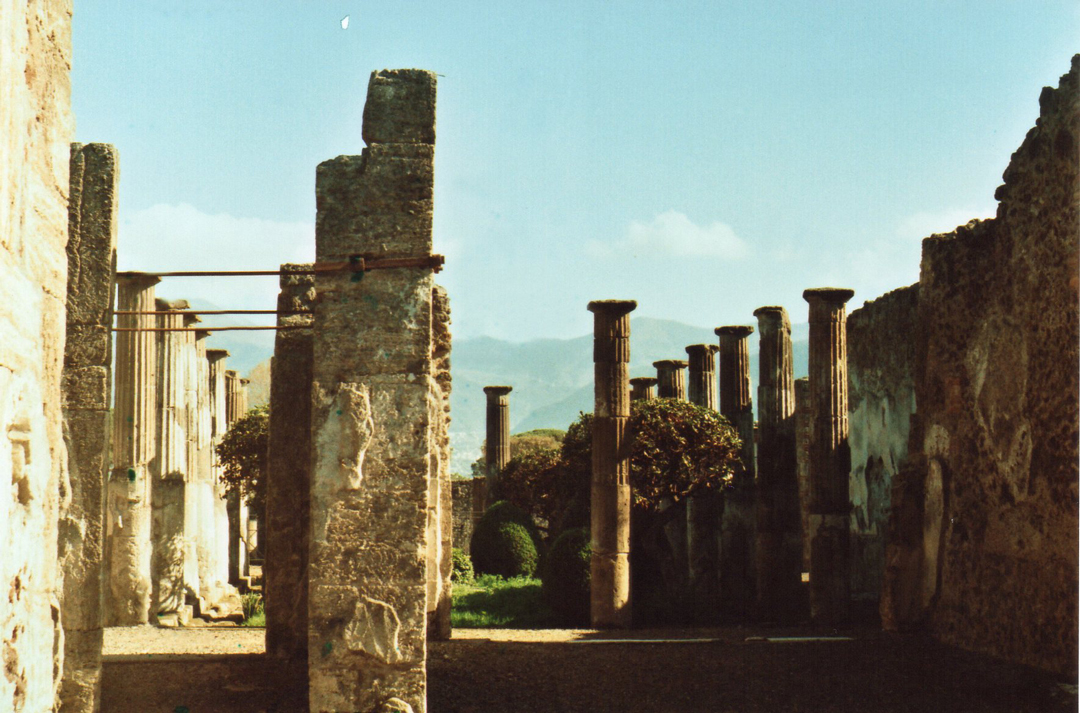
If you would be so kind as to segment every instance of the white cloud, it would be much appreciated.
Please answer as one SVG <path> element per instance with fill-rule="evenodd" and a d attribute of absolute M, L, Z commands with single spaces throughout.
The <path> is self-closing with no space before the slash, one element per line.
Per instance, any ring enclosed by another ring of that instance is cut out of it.
<path fill-rule="evenodd" d="M 704 226 L 697 225 L 684 214 L 673 210 L 658 214 L 651 222 L 632 221 L 627 228 L 625 236 L 612 245 L 590 240 L 585 247 L 586 253 L 593 257 L 609 257 L 619 252 L 629 252 L 635 256 L 666 255 L 681 257 L 712 257 L 728 260 L 740 260 L 751 252 L 744 240 L 739 237 L 729 225 L 716 221 Z"/>
<path fill-rule="evenodd" d="M 207 214 L 188 204 L 159 204 L 122 216 L 118 243 L 118 269 L 152 271 L 208 270 L 275 270 L 281 263 L 314 262 L 314 224 L 301 222 L 283 222 L 224 214 Z M 166 278 L 157 290 L 158 294 L 172 299 L 179 298 L 208 300 L 223 308 L 249 309 L 274 307 L 278 290 L 276 277 L 220 277 L 216 278 Z"/>
<path fill-rule="evenodd" d="M 896 229 L 896 237 L 907 240 L 920 240 L 936 233 L 945 233 L 953 231 L 956 227 L 964 225 L 973 219 L 982 219 L 993 217 L 996 210 L 996 206 L 992 208 L 955 208 L 934 212 L 920 211 L 908 217 L 901 222 Z"/>

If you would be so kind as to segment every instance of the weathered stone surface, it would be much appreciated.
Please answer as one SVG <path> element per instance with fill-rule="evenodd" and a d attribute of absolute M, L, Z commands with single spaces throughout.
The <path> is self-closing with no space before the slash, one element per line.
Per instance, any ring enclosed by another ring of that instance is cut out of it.
<path fill-rule="evenodd" d="M 659 380 L 655 377 L 636 377 L 629 380 L 631 390 L 630 397 L 631 400 L 648 399 L 656 398 L 656 387 Z"/>
<path fill-rule="evenodd" d="M 755 484 L 753 411 L 747 338 L 755 329 L 751 326 L 724 326 L 713 330 L 719 338 L 719 366 L 720 412 L 737 431 L 742 443 L 740 454 L 741 464 L 736 470 L 731 487 L 725 492 L 720 534 L 720 598 L 722 615 L 727 619 L 741 620 L 750 616 L 755 600 Z"/>
<path fill-rule="evenodd" d="M 810 493 L 809 470 L 809 449 L 812 418 L 809 395 L 809 379 L 805 377 L 795 380 L 795 390 L 796 458 L 800 512 L 800 526 L 802 546 L 802 572 L 808 573 L 810 560 L 809 513 Z"/>
<path fill-rule="evenodd" d="M 908 463 L 895 478 L 882 611 L 886 625 L 899 626 L 924 621 L 943 641 L 1074 676 L 1077 668 L 1078 390 L 1080 327 L 1078 316 L 1078 258 L 1080 254 L 1080 59 L 1078 55 L 1057 89 L 1045 88 L 1040 97 L 1041 115 L 1006 169 L 996 218 L 967 225 L 924 241 L 919 287 L 916 386 L 917 417 L 912 426 Z"/>
<path fill-rule="evenodd" d="M 812 416 L 809 452 L 810 503 L 808 521 L 810 545 L 810 600 L 811 616 L 817 623 L 836 624 L 845 621 L 850 613 L 849 477 L 851 464 L 848 437 L 847 363 L 846 348 L 846 302 L 854 295 L 851 289 L 826 287 L 805 290 L 803 295 L 809 306 L 809 397 Z"/>
<path fill-rule="evenodd" d="M 500 474 L 510 461 L 510 436 L 509 394 L 512 390 L 512 386 L 485 386 L 484 391 L 487 399 L 486 408 L 486 435 L 484 452 L 485 456 L 487 495 L 487 505 L 498 499 L 498 483 Z"/>
<path fill-rule="evenodd" d="M 432 271 L 428 268 L 402 268 L 369 272 L 358 280 L 343 272 L 317 275 L 312 410 L 311 560 L 309 566 L 309 637 L 310 707 L 313 712 L 373 710 L 395 696 L 420 713 L 426 709 L 427 542 L 429 490 L 438 475 L 432 424 Z M 318 261 L 343 260 L 359 252 L 373 258 L 427 256 L 431 250 L 432 144 L 374 143 L 359 157 L 341 157 L 319 164 L 316 179 L 316 255 Z M 413 115 L 429 101 L 420 74 L 435 82 L 432 74 L 411 70 L 405 73 L 376 73 L 368 99 L 370 115 Z M 343 420 L 372 426 L 370 430 L 341 425 Z M 383 80 L 394 82 L 401 91 L 388 91 Z M 400 138 L 408 142 L 415 136 L 410 130 Z M 424 115 L 433 127 L 434 111 Z"/>
<path fill-rule="evenodd" d="M 701 407 L 716 410 L 717 406 L 717 389 L 715 365 L 715 356 L 719 346 L 710 344 L 698 344 L 685 347 L 688 357 L 688 400 Z"/>
<path fill-rule="evenodd" d="M 851 590 L 853 599 L 878 599 L 884 574 L 885 536 L 888 525 L 893 479 L 906 462 L 911 418 L 915 412 L 915 341 L 912 337 L 917 331 L 918 284 L 889 293 L 851 312 L 847 321 L 849 438 L 852 465 L 849 486 L 849 496 L 852 504 L 851 531 Z"/>
<path fill-rule="evenodd" d="M 387 143 L 404 143 L 435 144 L 435 128 L 431 120 L 435 110 L 436 82 L 434 75 L 408 70 L 384 70 L 373 73 L 368 90 L 368 99 L 364 107 L 362 136 L 366 144 Z"/>
<path fill-rule="evenodd" d="M 432 296 L 432 358 L 433 380 L 432 406 L 434 411 L 432 421 L 438 479 L 429 490 L 428 515 L 428 556 L 427 567 L 428 589 L 428 637 L 434 640 L 448 640 L 452 632 L 451 620 L 452 592 L 453 503 L 450 466 L 451 451 L 449 434 L 451 381 L 450 360 L 451 345 L 449 296 L 443 287 L 435 286 Z"/>
<path fill-rule="evenodd" d="M 111 373 L 111 331 L 116 257 L 118 160 L 114 147 L 103 144 L 71 144 L 68 244 L 67 334 L 63 380 L 65 443 L 68 455 L 68 484 L 70 496 L 60 506 L 58 553 L 64 579 L 61 619 L 64 627 L 64 665 L 59 709 L 66 712 L 94 712 L 100 707 L 102 604 L 104 487 L 108 474 Z M 90 344 L 90 349 L 79 343 L 84 337 Z M 105 349 L 97 344 L 103 336 Z"/>
<path fill-rule="evenodd" d="M 469 552 L 473 527 L 472 506 L 472 497 L 473 486 L 472 479 L 454 479 L 451 483 L 453 503 L 452 519 L 453 525 L 453 532 L 452 539 L 453 547 Z"/>
<path fill-rule="evenodd" d="M 211 477 L 213 485 L 213 506 L 212 511 L 214 538 L 210 554 L 211 581 L 222 587 L 229 587 L 229 542 L 228 509 L 221 480 L 221 468 L 214 451 L 211 466 Z M 209 369 L 209 399 L 212 452 L 220 441 L 227 427 L 227 409 L 226 360 L 229 355 L 229 351 L 218 349 L 207 349 L 207 358 Z"/>
<path fill-rule="evenodd" d="M 653 363 L 653 367 L 657 369 L 658 398 L 674 398 L 680 400 L 686 400 L 686 379 L 685 370 L 689 363 L 682 360 L 661 360 Z"/>
<path fill-rule="evenodd" d="M 587 307 L 594 315 L 594 352 L 595 402 L 592 438 L 590 608 L 592 625 L 596 627 L 629 627 L 632 620 L 630 596 L 630 516 L 629 451 L 625 443 L 625 433 L 630 414 L 628 367 L 630 334 L 629 314 L 638 304 L 631 300 L 602 300 L 590 302 Z"/>
<path fill-rule="evenodd" d="M 228 531 L 227 544 L 228 584 L 242 590 L 246 587 L 244 580 L 248 571 L 248 549 L 246 541 L 248 510 L 247 503 L 234 492 L 225 497 Z M 226 430 L 247 412 L 246 395 L 243 381 L 235 371 L 226 370 L 224 374 Z"/>
<path fill-rule="evenodd" d="M 760 336 L 758 402 L 759 422 L 757 460 L 758 476 L 756 515 L 757 553 L 757 611 L 759 619 L 771 621 L 792 621 L 799 618 L 800 586 L 802 566 L 800 511 L 795 442 L 795 402 L 790 321 L 784 307 L 763 307 L 755 310 Z"/>
<path fill-rule="evenodd" d="M 313 350 L 313 336 L 310 330 L 277 331 L 271 369 L 268 459 L 264 583 L 268 654 L 288 658 L 306 667 L 308 640 L 308 571 L 311 447 L 311 399 Z M 311 310 L 316 297 L 314 275 L 299 274 L 296 270 L 309 269 L 311 265 L 282 265 L 277 310 L 282 311 Z M 278 314 L 278 326 L 311 325 L 312 314 L 290 315 Z"/>

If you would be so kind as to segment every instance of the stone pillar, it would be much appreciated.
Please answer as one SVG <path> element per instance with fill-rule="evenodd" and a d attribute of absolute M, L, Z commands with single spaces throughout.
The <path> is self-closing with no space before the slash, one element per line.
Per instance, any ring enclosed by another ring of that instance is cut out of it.
<path fill-rule="evenodd" d="M 594 627 L 629 627 L 632 621 L 630 594 L 630 517 L 629 450 L 625 441 L 625 433 L 630 414 L 628 365 L 630 350 L 630 313 L 638 304 L 630 300 L 604 300 L 590 302 L 587 307 L 594 315 L 594 353 L 595 405 L 593 424 L 591 503 L 591 622 Z"/>
<path fill-rule="evenodd" d="M 685 372 L 688 362 L 680 360 L 663 360 L 652 363 L 657 370 L 658 390 L 658 398 L 672 398 L 680 400 L 686 400 L 686 389 Z"/>
<path fill-rule="evenodd" d="M 70 499 L 61 505 L 59 536 L 59 560 L 64 580 L 61 616 L 64 632 L 63 680 L 60 695 L 62 713 L 90 713 L 99 710 L 102 642 L 103 513 L 110 452 L 109 414 L 112 374 L 111 352 L 117 234 L 118 155 L 115 148 L 106 144 L 72 144 L 70 158 L 70 190 L 67 256 L 66 344 L 62 376 L 63 412 L 68 460 Z"/>
<path fill-rule="evenodd" d="M 721 522 L 720 563 L 720 593 L 722 613 L 726 619 L 744 619 L 750 616 L 755 600 L 754 589 L 756 585 L 754 543 L 755 468 L 754 464 L 753 415 L 747 338 L 755 329 L 750 326 L 723 326 L 714 331 L 719 337 L 719 354 L 720 412 L 735 428 L 742 442 L 740 466 L 735 471 L 732 487 L 725 491 L 723 513 Z"/>
<path fill-rule="evenodd" d="M 771 306 L 755 309 L 760 337 L 758 401 L 758 477 L 756 518 L 757 540 L 757 609 L 759 618 L 769 621 L 791 621 L 799 617 L 801 561 L 801 538 L 795 440 L 795 399 L 790 322 L 784 307 Z"/>
<path fill-rule="evenodd" d="M 215 574 L 213 568 L 213 554 L 216 536 L 216 528 L 214 519 L 215 495 L 210 390 L 210 362 L 208 358 L 207 340 L 211 332 L 201 331 L 195 333 L 195 363 L 193 372 L 194 390 L 194 424 L 191 430 L 193 449 L 193 456 L 189 463 L 189 478 L 188 489 L 191 494 L 190 503 L 194 512 L 190 519 L 192 524 L 196 578 L 199 584 L 200 609 L 204 611 L 210 607 L 216 598 Z"/>
<path fill-rule="evenodd" d="M 485 386 L 484 391 L 487 397 L 485 455 L 487 496 L 485 504 L 489 506 L 500 497 L 498 493 L 499 477 L 510 461 L 510 441 L 509 394 L 512 390 L 512 386 Z"/>
<path fill-rule="evenodd" d="M 308 576 L 310 511 L 311 425 L 311 396 L 313 352 L 313 335 L 311 329 L 277 331 L 271 369 L 267 488 L 264 579 L 267 652 L 306 667 L 308 648 Z M 315 275 L 299 273 L 311 265 L 281 265 L 280 290 L 276 306 L 279 311 L 311 310 L 315 300 Z M 312 325 L 313 316 L 309 314 L 277 315 L 277 326 Z"/>
<path fill-rule="evenodd" d="M 796 460 L 799 500 L 801 544 L 802 556 L 802 572 L 808 573 L 810 564 L 809 513 L 810 492 L 809 471 L 809 449 L 811 429 L 811 420 L 809 389 L 809 379 L 805 377 L 795 380 Z"/>
<path fill-rule="evenodd" d="M 428 535 L 428 638 L 435 640 L 448 640 L 451 635 L 451 589 L 453 530 L 453 498 L 450 467 L 451 450 L 449 437 L 451 380 L 450 363 L 451 339 L 450 328 L 450 304 L 448 294 L 442 286 L 435 286 L 432 297 L 433 321 L 432 365 L 434 378 L 432 398 L 435 411 L 433 435 L 436 447 L 437 487 L 430 488 Z"/>
<path fill-rule="evenodd" d="M 173 617 L 179 615 L 185 603 L 185 507 L 188 454 L 187 385 L 189 340 L 193 351 L 194 334 L 190 332 L 166 331 L 156 333 L 158 354 L 157 386 L 158 424 L 157 455 L 151 467 L 152 543 L 152 614 L 151 623 L 174 624 Z M 182 313 L 158 315 L 157 327 L 164 329 L 182 329 L 188 321 Z M 187 309 L 189 304 L 183 300 L 170 302 L 157 299 L 156 309 L 169 311 Z"/>
<path fill-rule="evenodd" d="M 242 497 L 236 492 L 231 492 L 226 497 L 228 521 L 228 583 L 244 591 L 247 585 L 243 580 L 247 572 L 247 559 L 246 532 L 247 506 Z M 244 391 L 241 379 L 235 371 L 228 369 L 225 373 L 225 384 L 226 430 L 244 415 Z"/>
<path fill-rule="evenodd" d="M 107 561 L 105 596 L 105 626 L 126 626 L 149 623 L 151 591 L 151 509 L 150 464 L 156 453 L 157 429 L 157 345 L 154 331 L 117 332 L 115 354 L 115 392 L 113 414 L 113 465 L 108 484 L 106 523 Z M 140 277 L 117 277 L 117 310 L 143 312 L 156 310 L 154 288 L 159 279 Z M 155 328 L 157 321 L 153 315 L 120 315 L 117 319 L 118 328 Z"/>
<path fill-rule="evenodd" d="M 230 352 L 221 349 L 207 349 L 207 358 L 209 365 L 209 392 L 212 458 L 213 508 L 213 542 L 210 555 L 212 579 L 216 586 L 227 587 L 229 580 L 228 557 L 229 547 L 228 509 L 221 476 L 221 469 L 216 452 L 216 446 L 220 443 L 227 426 L 227 379 L 226 360 Z"/>
<path fill-rule="evenodd" d="M 717 345 L 705 344 L 686 346 L 689 368 L 688 401 L 702 407 L 713 410 L 717 410 L 715 359 L 715 354 L 718 350 Z"/>
<path fill-rule="evenodd" d="M 835 624 L 847 620 L 850 603 L 849 558 L 849 520 L 850 502 L 848 489 L 851 466 L 848 439 L 848 420 L 846 336 L 846 303 L 854 294 L 853 290 L 840 288 L 805 289 L 803 296 L 809 304 L 809 374 L 810 406 L 812 417 L 809 459 L 810 501 L 809 511 L 810 567 L 810 597 L 811 617 L 817 622 Z"/>
<path fill-rule="evenodd" d="M 311 560 L 309 567 L 309 641 L 310 707 L 312 711 L 425 710 L 427 503 L 434 478 L 431 418 L 432 370 L 432 268 L 415 266 L 373 270 L 365 274 L 320 273 L 316 279 L 312 420 Z M 318 165 L 316 180 L 316 254 L 318 262 L 341 261 L 362 253 L 367 260 L 429 257 L 432 247 L 435 74 L 418 70 L 384 70 L 371 75 L 362 133 L 368 145 L 362 156 L 341 156 Z"/>
<path fill-rule="evenodd" d="M 707 493 L 686 498 L 686 529 L 685 538 L 687 550 L 688 581 L 694 618 L 699 623 L 712 623 L 718 615 L 719 608 L 718 591 L 718 541 L 720 506 L 719 495 Z M 687 346 L 689 379 L 688 390 L 690 403 L 715 411 L 717 405 L 716 392 L 715 353 L 719 350 L 716 345 L 699 344 Z"/>
<path fill-rule="evenodd" d="M 631 401 L 638 400 L 648 400 L 656 398 L 656 387 L 658 380 L 656 377 L 636 377 L 629 380 L 631 390 L 630 395 Z"/>

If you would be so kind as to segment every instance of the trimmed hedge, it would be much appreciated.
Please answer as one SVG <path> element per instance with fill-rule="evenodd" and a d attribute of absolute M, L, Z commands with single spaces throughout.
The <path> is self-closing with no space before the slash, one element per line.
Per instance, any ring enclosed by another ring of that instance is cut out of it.
<path fill-rule="evenodd" d="M 473 582 L 475 578 L 475 574 L 473 564 L 469 554 L 460 548 L 452 548 L 452 565 L 451 582 L 469 583 Z"/>
<path fill-rule="evenodd" d="M 470 546 L 473 565 L 477 573 L 498 575 L 503 577 L 532 576 L 536 571 L 542 549 L 542 543 L 537 529 L 527 514 L 507 501 L 499 501 L 490 506 L 475 527 Z"/>

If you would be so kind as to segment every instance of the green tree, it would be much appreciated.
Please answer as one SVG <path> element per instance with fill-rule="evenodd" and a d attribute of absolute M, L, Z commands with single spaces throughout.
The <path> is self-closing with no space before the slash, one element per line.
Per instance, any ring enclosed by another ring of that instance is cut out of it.
<path fill-rule="evenodd" d="M 267 405 L 254 407 L 231 425 L 216 448 L 218 459 L 222 467 L 222 479 L 226 487 L 226 492 L 239 494 L 259 513 L 265 512 L 266 492 L 266 475 L 268 468 L 268 432 L 269 410 Z"/>

